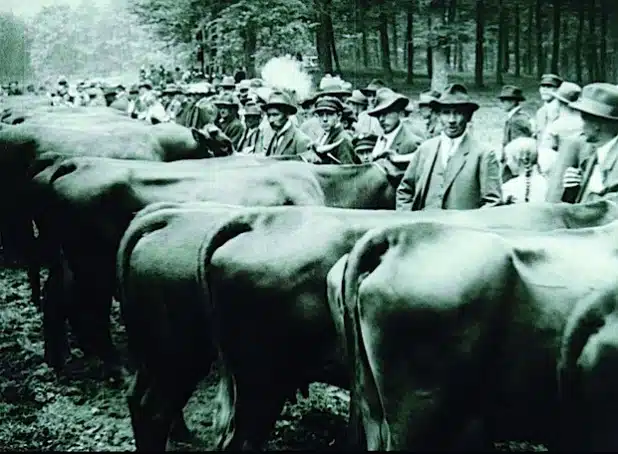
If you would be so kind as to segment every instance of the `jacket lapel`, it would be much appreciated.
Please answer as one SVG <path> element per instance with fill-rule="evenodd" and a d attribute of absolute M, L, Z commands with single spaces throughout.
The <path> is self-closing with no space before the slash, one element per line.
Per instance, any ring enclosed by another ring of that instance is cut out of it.
<path fill-rule="evenodd" d="M 584 192 L 587 187 L 593 171 L 598 159 L 595 147 L 590 147 L 592 148 L 590 152 L 589 156 L 585 163 L 585 167 L 580 186 L 577 196 L 575 200 L 575 204 L 581 202 Z"/>
<path fill-rule="evenodd" d="M 445 179 L 444 183 L 445 195 L 455 179 L 463 167 L 466 161 L 466 158 L 470 150 L 469 135 L 466 133 L 454 155 L 448 161 L 445 171 Z"/>
<path fill-rule="evenodd" d="M 439 152 L 440 146 L 441 141 L 438 139 L 428 152 L 428 156 L 423 162 L 423 167 L 419 184 L 417 191 L 417 196 L 426 194 L 426 189 L 429 181 L 434 164 Z"/>
<path fill-rule="evenodd" d="M 393 141 L 390 148 L 397 153 L 399 153 L 399 151 L 402 147 L 402 143 L 404 142 L 405 136 L 404 125 L 402 124 L 401 128 L 398 132 Z"/>
<path fill-rule="evenodd" d="M 610 150 L 607 155 L 603 164 L 601 167 L 604 183 L 606 183 L 606 176 L 612 172 L 615 167 L 618 160 L 618 143 L 616 143 Z"/>
<path fill-rule="evenodd" d="M 285 131 L 283 136 L 281 140 L 276 149 L 275 155 L 282 155 L 290 148 L 294 138 L 295 134 L 295 129 L 294 125 L 290 124 L 289 128 Z"/>

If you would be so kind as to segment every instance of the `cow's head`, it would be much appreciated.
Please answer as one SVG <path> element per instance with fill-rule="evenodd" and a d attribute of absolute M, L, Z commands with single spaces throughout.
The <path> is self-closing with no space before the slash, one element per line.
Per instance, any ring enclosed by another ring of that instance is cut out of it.
<path fill-rule="evenodd" d="M 228 156 L 233 154 L 234 149 L 231 140 L 217 127 L 213 125 L 206 125 L 203 129 L 191 128 L 192 136 L 196 141 L 199 148 L 204 150 L 208 153 L 209 157 L 217 157 Z"/>

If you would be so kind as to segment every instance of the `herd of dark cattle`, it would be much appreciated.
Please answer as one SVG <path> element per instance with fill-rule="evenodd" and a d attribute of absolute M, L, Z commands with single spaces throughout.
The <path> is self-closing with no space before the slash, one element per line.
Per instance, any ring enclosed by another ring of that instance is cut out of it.
<path fill-rule="evenodd" d="M 3 199 L 2 245 L 24 255 L 28 265 L 33 301 L 43 312 L 45 361 L 61 373 L 68 355 L 67 324 L 86 354 L 98 356 L 114 374 L 125 368 L 109 334 L 112 298 L 119 300 L 130 355 L 137 369 L 127 398 L 137 450 L 165 450 L 168 438 L 187 433 L 182 409 L 215 360 L 221 364 L 215 416 L 216 450 L 259 450 L 267 440 L 286 400 L 316 380 L 350 390 L 349 446 L 363 450 L 469 450 L 490 448 L 496 440 L 524 440 L 541 443 L 551 450 L 618 450 L 618 433 L 614 427 L 618 341 L 618 205 L 610 198 L 587 204 L 520 204 L 465 211 L 394 212 L 395 190 L 404 170 L 387 158 L 363 165 L 321 165 L 256 156 L 215 157 L 217 147 L 227 146 L 224 138 L 173 124 L 146 125 L 107 108 L 43 109 L 20 124 L 0 128 L 0 181 Z M 39 267 L 50 269 L 43 293 L 39 292 Z"/>

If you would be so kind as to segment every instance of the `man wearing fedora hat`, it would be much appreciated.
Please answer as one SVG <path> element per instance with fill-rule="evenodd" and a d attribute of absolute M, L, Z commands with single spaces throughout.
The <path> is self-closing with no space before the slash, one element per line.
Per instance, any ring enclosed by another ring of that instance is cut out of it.
<path fill-rule="evenodd" d="M 317 159 L 311 159 L 311 162 L 317 163 L 334 164 L 347 164 L 360 163 L 354 156 L 351 138 L 348 132 L 343 129 L 342 121 L 343 105 L 340 100 L 334 97 L 325 96 L 318 99 L 314 106 L 313 113 L 320 121 L 323 131 L 322 135 L 310 150 L 309 156 L 317 157 Z"/>
<path fill-rule="evenodd" d="M 535 118 L 535 136 L 537 140 L 540 140 L 545 131 L 546 127 L 558 117 L 557 106 L 552 102 L 553 98 L 553 93 L 559 88 L 563 81 L 563 80 L 560 76 L 553 74 L 544 74 L 541 78 L 539 86 L 539 93 L 542 100 L 543 104 L 537 111 Z"/>
<path fill-rule="evenodd" d="M 440 134 L 440 124 L 438 120 L 437 114 L 431 103 L 436 100 L 441 96 L 440 92 L 432 89 L 428 89 L 420 93 L 418 103 L 417 101 L 418 113 L 424 122 L 425 130 L 424 138 L 429 139 Z"/>
<path fill-rule="evenodd" d="M 286 93 L 279 91 L 273 91 L 269 97 L 268 102 L 262 105 L 262 109 L 265 113 L 269 123 L 274 133 L 266 151 L 266 156 L 291 155 L 299 155 L 306 152 L 311 142 L 310 138 L 293 125 L 289 118 L 296 113 L 297 107 L 290 100 Z"/>
<path fill-rule="evenodd" d="M 233 93 L 227 92 L 223 92 L 214 100 L 214 104 L 217 108 L 218 112 L 215 123 L 230 140 L 235 150 L 239 149 L 240 142 L 245 131 L 245 127 L 239 119 L 239 113 L 240 103 Z"/>
<path fill-rule="evenodd" d="M 248 102 L 244 107 L 244 112 L 243 116 L 245 123 L 245 130 L 242 136 L 237 149 L 239 153 L 245 154 L 262 153 L 263 151 L 263 138 L 259 127 L 262 117 L 262 111 L 258 105 L 252 102 Z"/>
<path fill-rule="evenodd" d="M 364 88 L 359 89 L 361 92 L 368 100 L 369 109 L 375 107 L 376 103 L 376 99 L 377 91 L 381 88 L 387 88 L 386 84 L 380 79 L 374 79 Z"/>
<path fill-rule="evenodd" d="M 583 133 L 587 141 L 593 148 L 582 168 L 573 166 L 566 169 L 563 178 L 564 191 L 562 200 L 566 202 L 583 203 L 594 200 L 606 194 L 608 189 L 618 184 L 618 87 L 608 83 L 593 83 L 584 87 L 578 100 L 569 104 L 572 108 L 580 112 L 583 123 Z"/>
<path fill-rule="evenodd" d="M 372 110 L 368 111 L 368 115 L 377 118 L 383 131 L 378 140 L 372 152 L 372 158 L 375 160 L 388 153 L 393 152 L 400 155 L 409 155 L 414 152 L 422 141 L 422 138 L 415 135 L 407 128 L 404 127 L 402 120 L 406 107 L 409 102 L 408 98 L 395 92 L 388 88 L 381 88 L 377 91 L 376 98 L 376 104 Z"/>
<path fill-rule="evenodd" d="M 354 129 L 357 134 L 373 134 L 378 136 L 382 134 L 382 129 L 377 118 L 369 116 L 367 112 L 369 105 L 369 99 L 359 90 L 354 90 L 349 98 L 347 98 L 346 102 L 353 110 L 357 118 Z"/>
<path fill-rule="evenodd" d="M 502 199 L 500 167 L 494 152 L 487 149 L 466 130 L 468 124 L 479 105 L 470 99 L 466 87 L 460 84 L 453 84 L 447 87 L 439 99 L 432 102 L 432 106 L 436 109 L 443 129 L 440 136 L 425 141 L 413 155 L 396 192 L 396 209 L 402 211 L 430 209 L 472 209 L 500 204 Z"/>
<path fill-rule="evenodd" d="M 525 100 L 521 88 L 513 85 L 504 85 L 498 97 L 499 98 L 502 109 L 507 112 L 507 117 L 503 129 L 502 149 L 501 158 L 503 184 L 515 176 L 505 160 L 504 150 L 507 144 L 519 137 L 532 137 L 533 133 L 532 129 L 531 118 L 526 112 L 522 110 L 521 103 Z"/>
<path fill-rule="evenodd" d="M 233 76 L 224 76 L 218 86 L 221 90 L 221 93 L 229 92 L 232 93 L 235 91 L 236 87 L 236 83 Z"/>

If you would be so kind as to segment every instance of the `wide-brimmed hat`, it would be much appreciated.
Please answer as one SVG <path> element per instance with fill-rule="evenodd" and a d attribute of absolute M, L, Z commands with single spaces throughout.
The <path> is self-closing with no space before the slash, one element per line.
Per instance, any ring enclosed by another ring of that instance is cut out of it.
<path fill-rule="evenodd" d="M 266 103 L 273 92 L 271 88 L 262 86 L 254 89 L 253 92 L 258 102 Z"/>
<path fill-rule="evenodd" d="M 439 99 L 441 95 L 441 93 L 435 90 L 430 89 L 424 91 L 419 94 L 419 99 L 418 103 L 417 103 L 419 107 L 428 106 L 430 105 L 432 101 L 435 101 Z"/>
<path fill-rule="evenodd" d="M 306 110 L 311 108 L 314 104 L 315 103 L 315 99 L 311 96 L 309 97 L 304 99 L 299 102 L 299 104 L 302 108 Z"/>
<path fill-rule="evenodd" d="M 314 96 L 314 100 L 322 96 L 328 96 L 343 97 L 351 95 L 351 91 L 344 86 L 345 82 L 338 76 L 334 77 L 328 74 L 326 74 L 321 80 L 317 91 Z"/>
<path fill-rule="evenodd" d="M 289 97 L 285 92 L 281 91 L 273 91 L 270 95 L 267 102 L 261 106 L 262 110 L 266 111 L 270 108 L 274 108 L 282 111 L 285 113 L 292 115 L 297 112 L 297 108 L 291 101 Z"/>
<path fill-rule="evenodd" d="M 356 136 L 352 139 L 352 144 L 355 152 L 360 151 L 371 151 L 375 146 L 378 140 L 378 136 L 374 134 L 364 134 Z"/>
<path fill-rule="evenodd" d="M 368 87 L 362 88 L 360 89 L 361 93 L 367 97 L 371 97 L 376 95 L 377 91 L 381 88 L 386 88 L 386 84 L 380 79 L 374 79 L 366 86 Z"/>
<path fill-rule="evenodd" d="M 140 83 L 139 83 L 138 87 L 139 89 L 144 88 L 148 88 L 146 89 L 152 90 L 153 88 L 153 86 L 151 82 L 149 81 L 144 81 Z"/>
<path fill-rule="evenodd" d="M 213 103 L 218 107 L 227 107 L 234 108 L 238 109 L 240 107 L 240 103 L 236 96 L 231 93 L 223 93 L 215 99 Z"/>
<path fill-rule="evenodd" d="M 581 94 L 582 88 L 577 84 L 572 82 L 564 81 L 556 91 L 552 93 L 553 97 L 557 99 L 561 102 L 568 104 L 577 100 Z"/>
<path fill-rule="evenodd" d="M 555 74 L 547 73 L 549 74 L 543 74 L 541 77 L 539 84 L 541 86 L 546 86 L 558 88 L 563 83 L 563 79 L 559 76 Z"/>
<path fill-rule="evenodd" d="M 498 99 L 503 100 L 507 100 L 524 101 L 525 99 L 522 92 L 521 88 L 513 85 L 504 85 L 502 89 L 499 95 L 498 94 Z"/>
<path fill-rule="evenodd" d="M 167 84 L 163 90 L 162 93 L 165 94 L 178 94 L 182 92 L 182 90 L 175 84 Z"/>
<path fill-rule="evenodd" d="M 261 116 L 262 112 L 259 106 L 256 104 L 252 102 L 248 102 L 244 107 L 244 115 L 245 117 L 250 116 Z"/>
<path fill-rule="evenodd" d="M 408 98 L 388 88 L 381 88 L 377 90 L 376 95 L 375 107 L 367 112 L 369 116 L 377 116 L 382 112 L 389 110 L 396 110 L 403 111 L 409 102 Z"/>
<path fill-rule="evenodd" d="M 234 77 L 230 76 L 224 76 L 220 83 L 219 84 L 220 87 L 227 88 L 235 88 L 236 84 Z"/>
<path fill-rule="evenodd" d="M 578 100 L 569 104 L 570 108 L 598 117 L 618 121 L 618 87 L 608 83 L 593 83 L 583 87 L 581 94 Z"/>
<path fill-rule="evenodd" d="M 340 113 L 343 111 L 343 105 L 339 99 L 335 97 L 330 96 L 326 96 L 318 99 L 315 103 L 313 109 L 313 113 L 325 112 Z"/>
<path fill-rule="evenodd" d="M 480 107 L 477 103 L 472 101 L 469 95 L 466 87 L 463 84 L 455 83 L 448 86 L 437 100 L 430 102 L 430 106 L 433 108 L 448 107 L 455 107 L 468 110 L 472 112 L 476 111 Z"/>
<path fill-rule="evenodd" d="M 345 101 L 348 103 L 356 104 L 358 105 L 365 106 L 365 108 L 368 104 L 368 100 L 366 96 L 359 90 L 353 90 L 351 96 Z"/>

